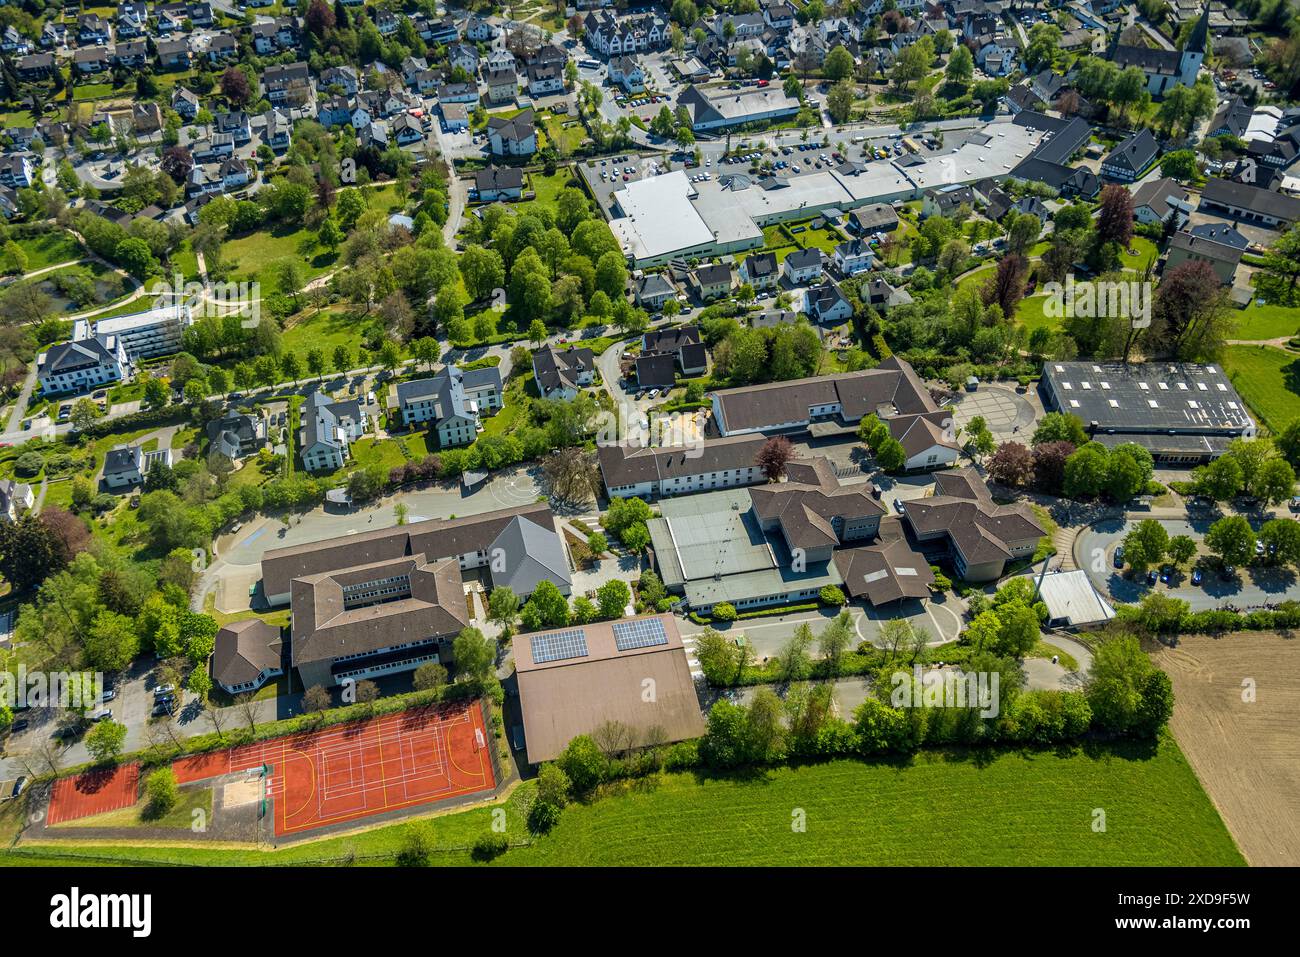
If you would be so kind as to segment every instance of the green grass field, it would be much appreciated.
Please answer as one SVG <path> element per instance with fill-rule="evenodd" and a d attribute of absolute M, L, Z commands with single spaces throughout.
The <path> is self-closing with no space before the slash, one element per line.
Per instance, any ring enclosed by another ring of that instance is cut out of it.
<path fill-rule="evenodd" d="M 31 272 L 57 264 L 73 261 L 81 258 L 86 254 L 80 245 L 68 232 L 50 232 L 39 236 L 16 240 L 17 245 L 22 248 L 28 259 L 27 271 Z"/>
<path fill-rule="evenodd" d="M 513 847 L 498 863 L 509 865 L 950 865 L 1222 866 L 1245 863 L 1178 747 L 1168 737 L 1155 750 L 1127 747 L 1098 748 L 1096 752 L 1000 754 L 983 760 L 964 755 L 928 754 L 900 764 L 841 761 L 772 771 L 752 777 L 711 778 L 683 772 L 631 783 L 625 793 L 567 809 L 555 831 L 525 847 Z M 359 856 L 391 854 L 400 846 L 403 824 L 269 853 L 150 847 L 59 847 L 60 854 L 148 862 L 269 865 L 335 858 L 351 851 Z M 466 846 L 489 826 L 490 809 L 481 808 L 434 818 L 430 823 L 439 851 L 432 863 L 465 864 L 469 858 Z M 527 841 L 515 800 L 507 802 L 507 833 L 512 841 Z M 42 861 L 40 847 L 10 853 L 10 863 L 23 863 L 29 852 Z M 1093 830 L 1099 809 L 1105 813 L 1105 831 Z M 807 824 L 802 832 L 791 827 L 800 811 Z"/>
<path fill-rule="evenodd" d="M 1300 308 L 1275 305 L 1258 305 L 1253 301 L 1244 309 L 1237 313 L 1236 331 L 1232 337 L 1243 340 L 1268 340 L 1294 336 L 1300 329 Z"/>
<path fill-rule="evenodd" d="M 1275 433 L 1300 416 L 1300 356 L 1275 347 L 1238 345 L 1224 349 L 1224 365 L 1238 391 L 1262 424 Z"/>

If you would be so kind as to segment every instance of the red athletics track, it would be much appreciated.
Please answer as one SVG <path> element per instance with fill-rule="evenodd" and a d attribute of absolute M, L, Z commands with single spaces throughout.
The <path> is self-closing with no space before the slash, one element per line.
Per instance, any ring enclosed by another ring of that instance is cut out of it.
<path fill-rule="evenodd" d="M 274 800 L 274 832 L 281 836 L 495 788 L 489 747 L 493 746 L 476 701 L 415 710 L 239 747 L 214 754 L 184 759 L 174 765 L 179 783 L 268 766 L 272 768 L 267 792 Z"/>
<path fill-rule="evenodd" d="M 91 770 L 75 776 L 59 779 L 53 789 L 47 815 L 47 823 L 51 825 L 94 815 L 131 806 L 137 801 L 139 768 L 135 763 L 106 770 Z"/>

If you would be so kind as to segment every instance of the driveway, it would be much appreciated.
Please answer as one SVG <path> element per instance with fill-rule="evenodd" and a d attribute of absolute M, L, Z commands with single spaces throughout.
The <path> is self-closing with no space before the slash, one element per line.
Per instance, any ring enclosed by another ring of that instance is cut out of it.
<path fill-rule="evenodd" d="M 902 608 L 882 613 L 877 610 L 854 605 L 847 609 L 852 616 L 858 639 L 878 645 L 881 625 L 890 618 L 906 617 L 929 634 L 929 646 L 937 646 L 956 640 L 961 631 L 961 610 L 955 597 L 945 596 L 940 600 L 924 603 L 913 601 L 904 604 Z M 831 608 L 816 611 L 738 621 L 727 625 L 712 625 L 726 634 L 743 634 L 753 649 L 758 662 L 777 656 L 801 624 L 810 624 L 816 637 L 839 613 Z M 711 626 L 696 625 L 687 618 L 678 622 L 682 636 L 693 635 Z M 816 654 L 815 645 L 811 653 Z"/>

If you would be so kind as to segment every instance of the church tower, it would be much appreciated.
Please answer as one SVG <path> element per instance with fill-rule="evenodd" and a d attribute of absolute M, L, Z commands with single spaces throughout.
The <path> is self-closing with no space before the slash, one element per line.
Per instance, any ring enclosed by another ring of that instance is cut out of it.
<path fill-rule="evenodd" d="M 1209 1 L 1206 1 L 1202 14 L 1194 27 L 1182 52 L 1180 60 L 1180 83 L 1189 87 L 1194 85 L 1207 50 L 1209 38 Z"/>

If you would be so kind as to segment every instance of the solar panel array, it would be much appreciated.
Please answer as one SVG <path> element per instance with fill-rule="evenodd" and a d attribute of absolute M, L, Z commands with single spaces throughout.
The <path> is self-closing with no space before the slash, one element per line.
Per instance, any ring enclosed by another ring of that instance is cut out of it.
<path fill-rule="evenodd" d="M 537 664 L 588 656 L 588 649 L 585 633 L 580 629 L 533 636 L 529 639 L 533 662 Z"/>
<path fill-rule="evenodd" d="M 617 650 L 622 651 L 668 644 L 668 640 L 662 620 L 658 618 L 650 618 L 618 623 L 612 624 Z"/>

